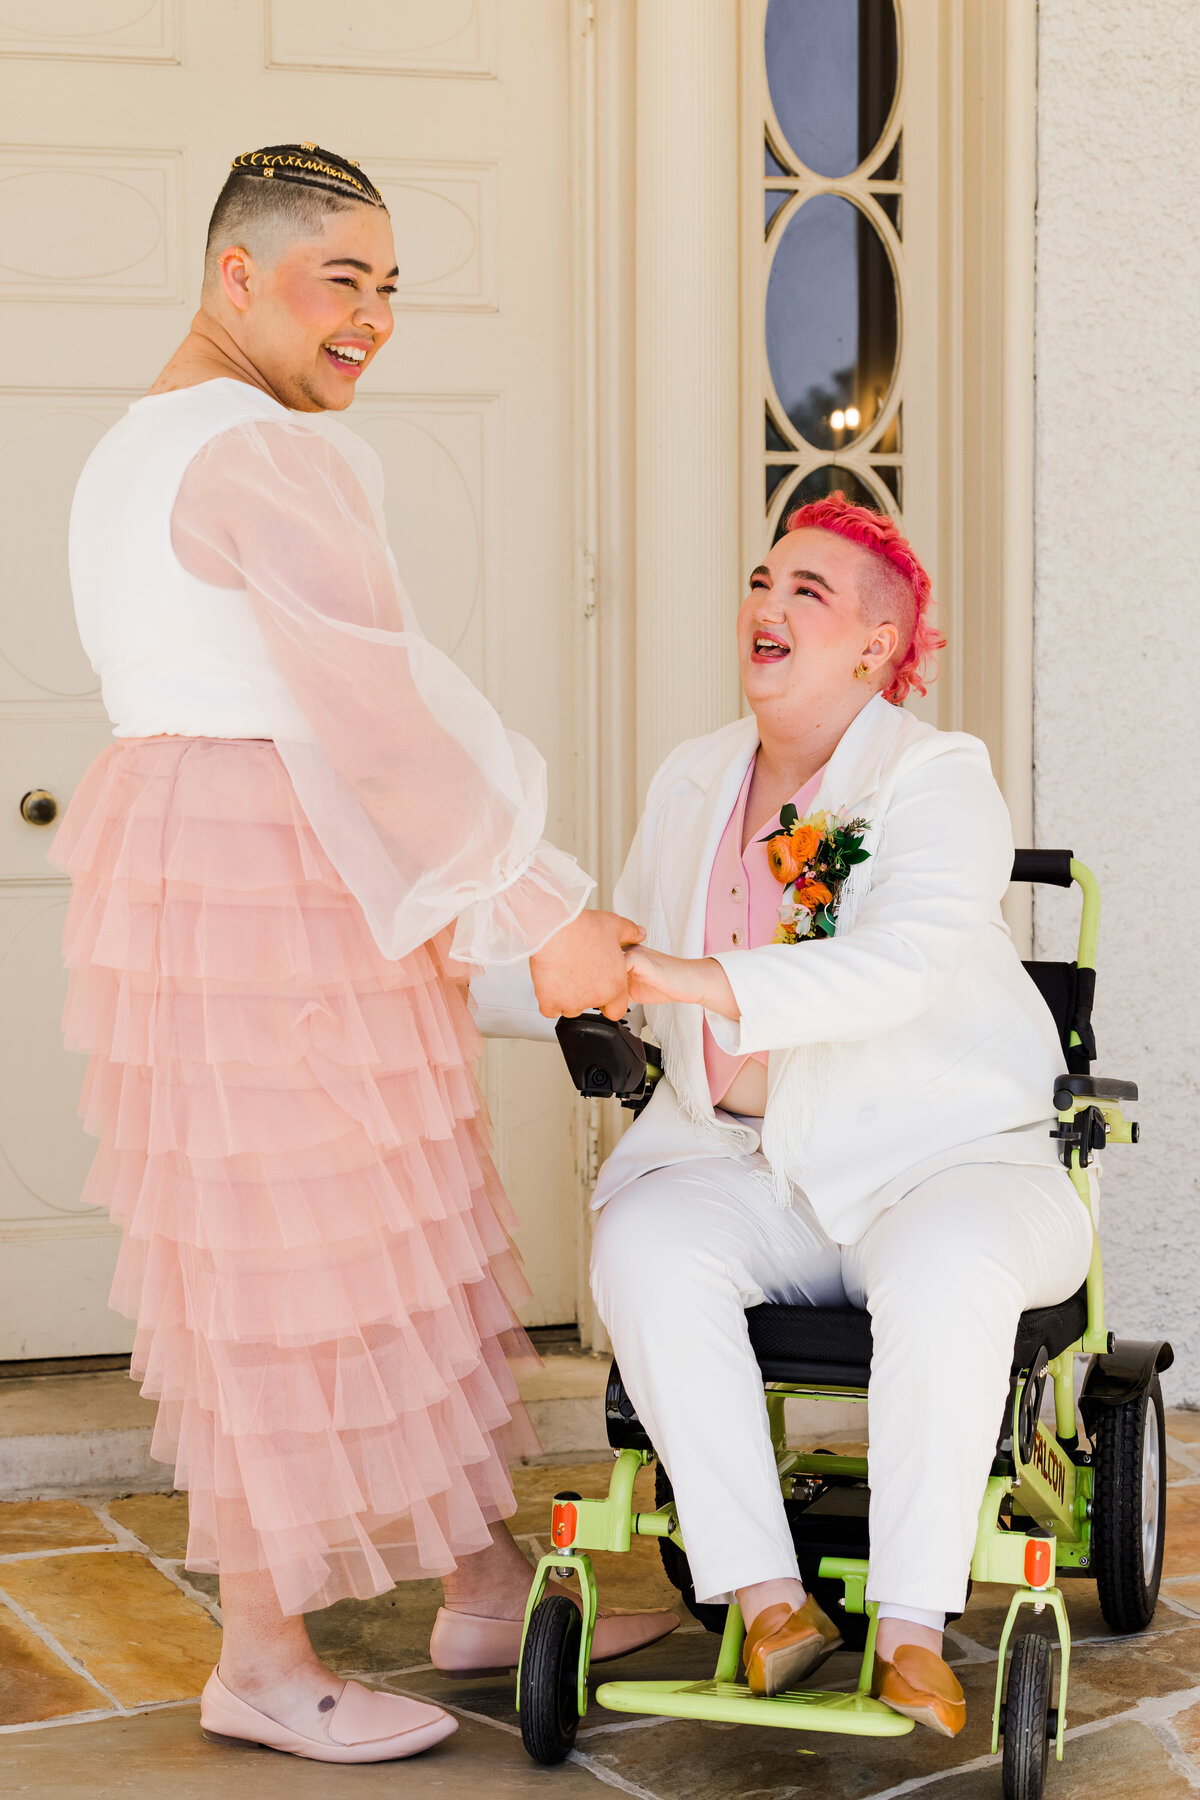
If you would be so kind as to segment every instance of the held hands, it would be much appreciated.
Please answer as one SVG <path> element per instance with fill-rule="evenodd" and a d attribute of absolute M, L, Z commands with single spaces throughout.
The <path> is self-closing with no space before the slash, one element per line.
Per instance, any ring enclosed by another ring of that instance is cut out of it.
<path fill-rule="evenodd" d="M 697 1005 L 735 1021 L 741 1013 L 724 968 L 712 958 L 690 959 L 679 958 L 643 947 L 644 931 L 630 920 L 610 912 L 585 910 L 529 960 L 540 1011 L 545 1017 L 576 1016 L 586 1008 L 597 1007 L 610 1019 L 621 1019 L 631 1003 L 661 1004 L 675 1002 Z"/>
<path fill-rule="evenodd" d="M 630 1001 L 643 1004 L 685 1003 L 698 1005 L 721 1016 L 735 1021 L 740 1018 L 740 1010 L 731 985 L 721 964 L 712 958 L 688 959 L 676 957 L 638 945 L 626 950 L 625 961 L 628 973 L 628 992 Z"/>
<path fill-rule="evenodd" d="M 576 919 L 556 933 L 529 961 L 540 1012 L 546 1017 L 576 1016 L 587 1008 L 597 1007 L 610 1019 L 622 1019 L 630 1003 L 624 949 L 640 943 L 645 934 L 641 927 L 619 915 L 604 911 L 584 910 Z"/>

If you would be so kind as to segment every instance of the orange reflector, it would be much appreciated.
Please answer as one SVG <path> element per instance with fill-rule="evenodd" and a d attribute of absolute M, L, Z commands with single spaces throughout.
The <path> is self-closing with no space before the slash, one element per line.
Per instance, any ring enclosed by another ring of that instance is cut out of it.
<path fill-rule="evenodd" d="M 1050 1539 L 1029 1538 L 1025 1546 L 1024 1569 L 1026 1584 L 1033 1588 L 1041 1588 L 1049 1583 L 1052 1572 L 1052 1552 Z"/>
<path fill-rule="evenodd" d="M 555 1501 L 553 1506 L 551 1536 L 553 1545 L 560 1550 L 569 1548 L 573 1543 L 577 1528 L 577 1510 L 575 1504 L 571 1502 Z"/>

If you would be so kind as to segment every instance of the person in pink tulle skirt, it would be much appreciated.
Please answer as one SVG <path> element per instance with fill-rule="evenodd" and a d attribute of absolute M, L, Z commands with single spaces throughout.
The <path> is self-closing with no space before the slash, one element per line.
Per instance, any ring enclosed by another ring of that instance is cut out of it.
<path fill-rule="evenodd" d="M 101 680 L 116 739 L 85 774 L 53 851 L 70 874 L 68 1046 L 90 1053 L 83 1112 L 100 1145 L 84 1198 L 109 1207 L 124 1229 L 112 1303 L 138 1321 L 132 1373 L 160 1403 L 153 1450 L 189 1492 L 188 1568 L 220 1573 L 225 1643 L 201 1706 L 206 1732 L 333 1762 L 381 1760 L 422 1750 L 455 1729 L 441 1709 L 340 1681 L 313 1654 L 301 1614 L 423 1574 L 444 1579 L 432 1660 L 454 1671 L 514 1662 L 531 1571 L 502 1522 L 515 1508 L 507 1459 L 538 1449 L 516 1393 L 512 1360 L 530 1351 L 513 1311 L 526 1293 L 473 1072 L 479 1045 L 467 989 L 472 968 L 506 966 L 545 1016 L 597 1004 L 618 1017 L 628 1004 L 622 947 L 642 934 L 626 920 L 585 909 L 593 881 L 544 839 L 545 766 L 416 626 L 385 540 L 378 460 L 329 415 L 350 405 L 359 375 L 390 336 L 395 254 L 383 201 L 355 165 L 312 146 L 279 146 L 238 159 L 212 215 L 201 312 L 152 390 L 103 439 L 82 474 L 71 519 L 71 569 L 81 636 Z M 596 1651 L 621 1655 L 673 1627 L 673 1614 L 602 1617 Z"/>

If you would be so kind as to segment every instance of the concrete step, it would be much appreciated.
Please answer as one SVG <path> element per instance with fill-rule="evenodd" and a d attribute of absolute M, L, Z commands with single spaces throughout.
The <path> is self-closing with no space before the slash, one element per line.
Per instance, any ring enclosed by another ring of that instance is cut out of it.
<path fill-rule="evenodd" d="M 170 1471 L 150 1459 L 149 1448 L 156 1411 L 154 1403 L 143 1400 L 126 1372 L 21 1376 L 0 1381 L 0 1500 L 34 1498 L 76 1490 L 97 1491 L 117 1486 L 130 1491 L 170 1491 Z"/>

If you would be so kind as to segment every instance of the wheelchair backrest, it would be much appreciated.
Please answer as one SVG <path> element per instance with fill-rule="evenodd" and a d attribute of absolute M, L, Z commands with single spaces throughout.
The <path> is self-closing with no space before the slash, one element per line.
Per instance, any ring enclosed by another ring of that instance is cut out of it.
<path fill-rule="evenodd" d="M 1089 1074 L 1096 1050 L 1092 1018 L 1095 990 L 1094 952 L 1099 902 L 1098 888 L 1090 871 L 1076 861 L 1070 850 L 1016 850 L 1011 880 L 1070 887 L 1077 882 L 1083 890 L 1084 904 L 1077 961 L 1025 961 L 1024 966 L 1043 997 L 1055 1021 L 1069 1074 Z"/>

